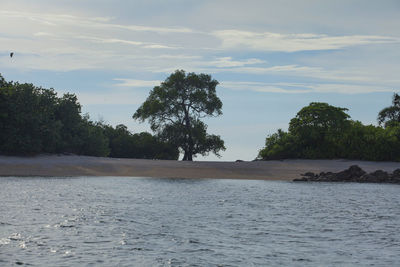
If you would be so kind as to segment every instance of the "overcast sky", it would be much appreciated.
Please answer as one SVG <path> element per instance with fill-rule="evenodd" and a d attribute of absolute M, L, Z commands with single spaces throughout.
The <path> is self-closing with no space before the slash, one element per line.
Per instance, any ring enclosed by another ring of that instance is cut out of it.
<path fill-rule="evenodd" d="M 0 73 L 7 80 L 32 83 L 46 88 L 54 88 L 61 94 L 67 92 L 76 93 L 85 111 L 95 120 L 101 119 L 114 126 L 123 123 L 133 132 L 150 131 L 148 124 L 135 122 L 131 116 L 146 98 L 150 90 L 177 69 L 183 69 L 188 72 L 207 73 L 220 82 L 216 92 L 223 102 L 223 116 L 207 120 L 209 132 L 221 135 L 227 148 L 220 159 L 211 156 L 197 160 L 253 160 L 263 146 L 267 135 L 275 132 L 278 128 L 287 129 L 289 120 L 304 106 L 317 101 L 348 108 L 352 119 L 375 125 L 377 114 L 383 107 L 390 105 L 392 94 L 400 91 L 400 0 L 292 1 L 249 0 L 245 1 L 135 0 L 57 0 L 0 0 Z M 12 50 L 15 54 L 13 58 L 8 57 Z"/>

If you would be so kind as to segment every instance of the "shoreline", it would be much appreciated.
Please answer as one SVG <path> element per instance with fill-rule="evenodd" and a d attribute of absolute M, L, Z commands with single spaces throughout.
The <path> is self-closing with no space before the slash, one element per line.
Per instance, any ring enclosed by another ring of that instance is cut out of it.
<path fill-rule="evenodd" d="M 105 176 L 147 177 L 160 178 L 188 178 L 237 179 L 260 180 L 276 180 L 291 181 L 306 172 L 313 172 L 318 173 L 324 171 L 338 172 L 348 168 L 352 165 L 358 165 L 367 172 L 371 172 L 379 169 L 390 172 L 400 167 L 400 162 L 378 162 L 351 160 L 336 159 L 332 160 L 313 160 L 297 159 L 261 161 L 227 162 L 205 161 L 195 161 L 191 162 L 185 161 L 135 159 L 111 158 L 69 155 L 41 155 L 33 157 L 0 156 L 0 176 L 17 176 L 26 177 L 30 176 L 51 177 Z"/>

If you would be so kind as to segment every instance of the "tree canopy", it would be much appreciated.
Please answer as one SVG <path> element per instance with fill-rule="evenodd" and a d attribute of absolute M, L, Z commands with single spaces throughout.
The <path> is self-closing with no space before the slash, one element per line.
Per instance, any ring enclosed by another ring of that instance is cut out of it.
<path fill-rule="evenodd" d="M 346 113 L 347 109 L 333 106 L 326 103 L 313 102 L 303 108 L 297 113 L 296 117 L 291 120 L 289 126 L 289 132 L 296 137 L 296 142 L 300 143 L 305 149 L 311 151 L 306 153 L 310 153 L 310 157 L 322 157 L 333 153 L 333 148 L 342 131 L 350 124 L 348 119 L 350 116 Z"/>
<path fill-rule="evenodd" d="M 400 95 L 395 93 L 393 96 L 392 102 L 392 106 L 387 107 L 381 110 L 378 115 L 378 122 L 381 126 L 384 123 L 385 127 L 390 125 L 394 123 L 400 123 Z"/>
<path fill-rule="evenodd" d="M 214 80 L 210 75 L 204 74 L 186 73 L 182 70 L 177 70 L 158 86 L 154 86 L 146 100 L 137 110 L 132 117 L 141 121 L 148 120 L 152 130 L 156 132 L 160 138 L 174 144 L 184 153 L 183 160 L 193 160 L 193 156 L 197 154 L 206 155 L 211 151 L 218 156 L 220 151 L 225 149 L 224 143 L 220 136 L 207 134 L 207 125 L 201 119 L 207 117 L 215 117 L 222 114 L 222 103 L 216 93 L 216 88 L 218 81 Z"/>
<path fill-rule="evenodd" d="M 88 115 L 81 115 L 81 106 L 74 94 L 65 94 L 59 98 L 53 89 L 46 89 L 29 84 L 23 84 L 8 82 L 0 75 L 0 154 L 27 155 L 42 153 L 70 153 L 82 155 L 138 158 L 159 159 L 177 159 L 179 155 L 178 148 L 148 133 L 131 134 L 124 125 L 119 125 L 115 128 L 104 123 L 91 121 Z"/>
<path fill-rule="evenodd" d="M 310 103 L 310 105 L 301 109 L 297 114 L 290 122 L 288 133 L 279 129 L 277 133 L 270 135 L 266 138 L 265 147 L 260 150 L 258 157 L 265 160 L 274 159 L 297 158 L 306 158 L 310 159 L 321 158 L 336 158 L 370 160 L 385 160 L 400 161 L 400 124 L 393 120 L 384 128 L 372 125 L 364 125 L 360 122 L 350 120 L 350 116 L 346 113 L 347 109 L 333 106 L 326 103 Z"/>

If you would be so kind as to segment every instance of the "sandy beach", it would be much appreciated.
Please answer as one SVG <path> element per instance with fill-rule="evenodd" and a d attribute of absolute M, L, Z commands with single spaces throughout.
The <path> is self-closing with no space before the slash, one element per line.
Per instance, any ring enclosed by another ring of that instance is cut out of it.
<path fill-rule="evenodd" d="M 390 172 L 400 167 L 400 162 L 377 162 L 361 161 L 339 160 L 294 160 L 272 161 L 237 162 L 214 162 L 200 161 L 188 162 L 164 160 L 127 159 L 92 157 L 84 156 L 46 155 L 31 157 L 20 157 L 0 156 L 0 176 L 120 176 L 143 177 L 172 178 L 210 178 L 233 179 L 253 179 L 276 180 L 291 180 L 300 176 L 300 174 L 309 171 L 313 172 L 330 171 L 335 172 L 343 170 L 352 165 L 356 164 L 368 172 L 380 169 Z"/>

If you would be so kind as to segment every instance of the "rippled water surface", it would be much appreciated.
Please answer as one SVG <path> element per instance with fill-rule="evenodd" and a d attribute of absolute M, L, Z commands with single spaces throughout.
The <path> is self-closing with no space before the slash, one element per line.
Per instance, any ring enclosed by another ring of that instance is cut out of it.
<path fill-rule="evenodd" d="M 45 266 L 245 266 L 369 266 L 400 266 L 400 185 L 299 183 L 263 181 L 225 180 L 155 179 L 104 177 L 76 178 L 0 178 L 0 266 L 18 265 Z"/>

